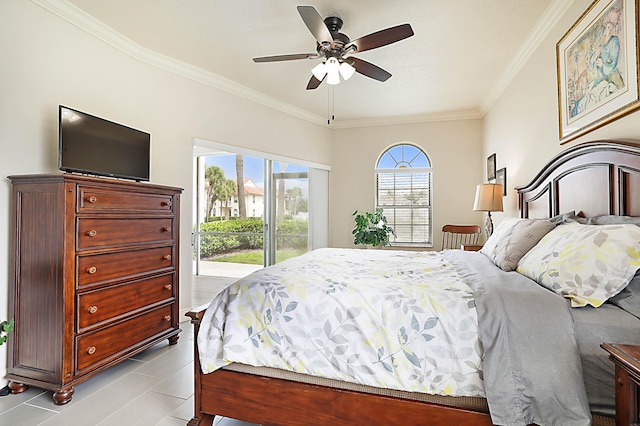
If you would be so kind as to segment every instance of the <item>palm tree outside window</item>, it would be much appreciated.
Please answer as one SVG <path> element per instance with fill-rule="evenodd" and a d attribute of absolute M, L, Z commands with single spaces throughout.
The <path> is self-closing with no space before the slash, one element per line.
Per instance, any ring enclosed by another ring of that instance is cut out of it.
<path fill-rule="evenodd" d="M 392 245 L 400 245 L 428 247 L 432 247 L 432 187 L 432 172 L 431 163 L 426 153 L 420 147 L 404 142 L 393 146 L 382 153 L 377 161 L 375 173 L 376 179 L 376 208 L 381 208 L 391 227 L 396 231 L 397 235 L 392 241 Z"/>

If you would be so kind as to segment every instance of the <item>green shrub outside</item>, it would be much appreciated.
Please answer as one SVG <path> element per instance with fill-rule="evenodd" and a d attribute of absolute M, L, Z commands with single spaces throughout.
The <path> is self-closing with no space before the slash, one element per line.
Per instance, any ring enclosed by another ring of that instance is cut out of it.
<path fill-rule="evenodd" d="M 200 256 L 204 259 L 217 255 L 237 250 L 263 249 L 263 230 L 264 224 L 262 218 L 234 218 L 235 220 L 209 222 L 201 224 L 200 232 L 226 233 L 230 235 L 201 235 L 200 240 Z M 278 223 L 278 247 L 285 248 L 294 248 L 298 249 L 307 247 L 307 237 L 308 222 L 301 220 L 288 220 Z M 234 233 L 252 233 L 260 235 L 231 235 Z"/>
<path fill-rule="evenodd" d="M 308 223 L 307 221 L 291 219 L 278 223 L 278 239 L 277 243 L 279 248 L 305 249 L 308 245 Z"/>

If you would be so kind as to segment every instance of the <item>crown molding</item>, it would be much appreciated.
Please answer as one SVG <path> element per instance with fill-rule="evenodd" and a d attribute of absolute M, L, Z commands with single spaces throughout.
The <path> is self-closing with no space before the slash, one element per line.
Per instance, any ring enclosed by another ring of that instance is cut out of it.
<path fill-rule="evenodd" d="M 527 38 L 519 50 L 519 52 L 511 62 L 496 84 L 482 103 L 480 109 L 484 116 L 489 110 L 524 66 L 526 62 L 549 34 L 551 30 L 557 23 L 565 13 L 573 4 L 576 0 L 553 0 L 550 5 L 537 23 L 532 32 Z"/>
<path fill-rule="evenodd" d="M 374 118 L 351 120 L 344 120 L 332 122 L 328 127 L 334 129 L 383 126 L 436 122 L 453 121 L 477 119 L 481 119 L 483 116 L 482 112 L 478 110 L 467 110 L 463 111 L 457 111 L 442 113 L 437 113 L 409 116 L 387 117 Z"/>
<path fill-rule="evenodd" d="M 65 0 L 31 0 L 31 1 L 111 46 L 140 61 L 192 80 L 315 124 L 334 129 L 395 125 L 482 118 L 489 110 L 553 27 L 575 0 L 554 0 L 538 22 L 534 30 L 524 43 L 519 52 L 478 110 L 473 110 L 419 115 L 336 121 L 328 124 L 326 118 L 268 96 L 216 74 L 145 48 L 134 42 Z"/>
<path fill-rule="evenodd" d="M 64 0 L 31 0 L 36 4 L 51 12 L 100 40 L 138 60 L 184 77 L 257 103 L 319 125 L 326 125 L 326 118 L 296 107 L 268 96 L 213 73 L 145 48 L 130 40 L 103 23 L 89 15 L 80 9 Z"/>

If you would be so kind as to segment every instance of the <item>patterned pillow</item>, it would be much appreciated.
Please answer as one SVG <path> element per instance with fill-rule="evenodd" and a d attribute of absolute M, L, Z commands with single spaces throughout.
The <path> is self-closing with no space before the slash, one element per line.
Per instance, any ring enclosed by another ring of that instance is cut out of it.
<path fill-rule="evenodd" d="M 559 226 L 548 234 L 519 261 L 517 271 L 542 285 L 571 300 L 571 306 L 576 307 L 590 305 L 597 307 L 622 290 L 630 281 L 640 266 L 640 228 L 630 224 L 608 225 L 585 225 L 577 223 L 570 223 Z"/>
<path fill-rule="evenodd" d="M 537 244 L 540 239 L 556 226 L 556 225 L 548 220 L 526 219 L 520 219 L 511 217 L 501 221 L 496 230 L 487 241 L 480 251 L 491 259 L 494 264 L 506 272 L 515 270 L 519 260 L 533 247 Z"/>

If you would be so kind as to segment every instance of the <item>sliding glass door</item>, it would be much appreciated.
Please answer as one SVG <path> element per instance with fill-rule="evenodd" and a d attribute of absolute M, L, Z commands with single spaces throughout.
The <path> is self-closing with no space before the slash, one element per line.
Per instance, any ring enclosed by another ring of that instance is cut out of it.
<path fill-rule="evenodd" d="M 274 161 L 268 164 L 264 170 L 271 175 L 266 177 L 269 184 L 267 191 L 268 197 L 268 210 L 265 215 L 266 220 L 265 233 L 265 265 L 271 265 L 292 257 L 298 256 L 309 250 L 309 196 L 308 173 L 306 167 Z"/>
<path fill-rule="evenodd" d="M 258 157 L 226 152 L 218 152 L 212 155 L 200 156 L 196 163 L 196 184 L 198 196 L 194 205 L 195 212 L 194 247 L 195 274 L 224 276 L 224 271 L 236 265 L 235 270 L 246 270 L 241 264 L 248 264 L 257 267 L 267 266 L 304 253 L 310 248 L 308 167 Z"/>

